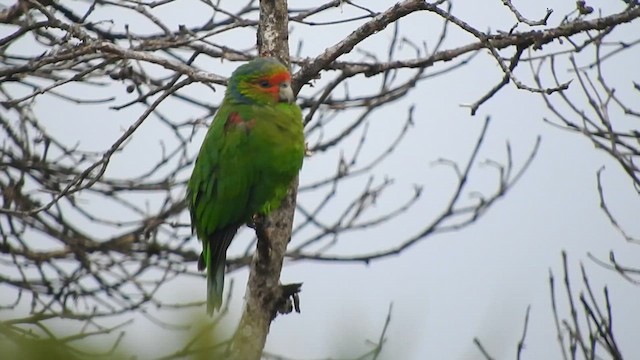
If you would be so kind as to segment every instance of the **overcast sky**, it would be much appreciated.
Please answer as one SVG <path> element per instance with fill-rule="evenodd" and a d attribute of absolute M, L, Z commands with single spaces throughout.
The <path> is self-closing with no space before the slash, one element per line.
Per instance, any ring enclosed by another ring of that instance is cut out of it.
<path fill-rule="evenodd" d="M 415 103 L 414 126 L 394 154 L 374 170 L 375 179 L 394 178 L 394 185 L 378 200 L 376 208 L 381 212 L 411 195 L 415 184 L 424 187 L 422 200 L 405 216 L 385 226 L 345 236 L 332 253 L 357 253 L 386 248 L 416 233 L 442 209 L 454 188 L 452 169 L 432 164 L 441 157 L 466 162 L 486 116 L 493 118 L 479 159 L 506 160 L 505 141 L 511 143 L 516 169 L 522 165 L 540 135 L 542 139 L 539 153 L 521 181 L 478 222 L 460 232 L 431 236 L 400 255 L 373 262 L 368 265 L 307 262 L 288 265 L 283 269 L 282 282 L 304 282 L 301 298 L 302 313 L 278 317 L 272 324 L 266 350 L 295 358 L 312 359 L 339 355 L 336 348 L 354 356 L 371 346 L 365 341 L 378 339 L 390 304 L 394 307 L 384 352 L 388 359 L 477 359 L 482 357 L 471 341 L 477 336 L 496 359 L 514 359 L 527 305 L 532 305 L 525 359 L 560 359 L 550 307 L 548 279 L 550 270 L 561 279 L 561 250 L 567 250 L 576 294 L 581 287 L 578 264 L 584 263 L 600 301 L 602 286 L 608 285 L 614 308 L 615 335 L 626 357 L 640 356 L 640 312 L 637 307 L 640 290 L 587 259 L 588 252 L 605 261 L 613 249 L 621 263 L 637 264 L 640 248 L 626 243 L 599 209 L 595 172 L 604 165 L 604 190 L 620 223 L 632 234 L 640 235 L 637 218 L 640 203 L 629 179 L 608 155 L 595 149 L 584 137 L 563 131 L 542 122 L 551 116 L 540 96 L 508 86 L 481 107 L 475 117 L 462 105 L 473 103 L 501 79 L 501 70 L 491 57 L 483 53 L 468 65 L 446 75 L 424 81 L 405 98 L 373 113 L 364 158 L 375 156 L 401 128 L 409 106 Z M 81 139 L 97 149 L 106 149 L 125 127 L 137 118 L 141 110 L 114 112 L 88 110 L 83 121 L 74 121 L 72 106 L 57 111 L 69 113 L 69 121 L 48 123 L 48 129 Z M 454 14 L 480 29 L 509 30 L 515 20 L 499 0 L 471 1 L 454 1 Z M 352 23 L 334 27 L 305 27 L 293 23 L 292 52 L 299 40 L 305 41 L 300 54 L 312 58 L 350 32 L 356 26 Z M 632 93 L 630 80 L 640 81 L 637 69 L 640 47 L 604 64 L 605 73 L 633 104 L 638 104 L 638 92 Z M 358 133 L 332 152 L 318 154 L 306 159 L 300 177 L 302 186 L 333 172 L 340 152 L 351 153 L 358 139 Z M 164 354 L 172 344 L 170 340 L 151 343 L 140 338 L 167 339 L 167 333 L 143 318 L 137 319 L 125 341 L 145 349 L 148 354 Z M 440 24 L 433 15 L 420 14 L 401 20 L 400 29 L 404 36 L 431 46 L 439 37 Z M 575 4 L 572 0 L 515 3 L 526 17 L 541 18 L 548 6 L 554 10 L 549 23 L 555 25 Z M 205 299 L 205 280 L 190 278 L 168 284 L 163 291 L 169 299 Z M 145 149 L 156 149 L 160 125 L 152 122 L 141 128 L 129 150 L 144 159 Z M 158 7 L 159 14 L 175 27 L 192 19 L 199 24 L 207 15 L 188 10 L 193 4 L 182 1 L 179 9 Z M 242 269 L 227 277 L 235 282 L 228 324 L 235 326 L 241 310 L 248 271 Z M 470 188 L 487 193 L 497 185 L 492 167 L 476 167 Z M 368 50 L 384 54 L 392 32 L 382 31 L 364 44 Z M 136 160 L 117 157 L 109 171 L 124 176 L 136 170 Z M 255 41 L 255 34 L 242 30 L 226 41 L 231 47 L 247 48 Z M 345 18 L 361 13 L 346 5 L 312 19 L 317 21 Z M 338 197 L 346 200 L 368 180 L 364 177 L 339 187 Z M 630 40 L 640 32 L 639 22 L 616 29 L 614 38 Z M 474 40 L 461 32 L 451 30 L 444 48 L 451 48 Z M 608 14 L 621 9 L 623 3 L 602 0 L 588 3 Z M 205 63 L 198 65 L 227 77 L 235 64 Z M 247 244 L 250 231 L 244 230 L 230 251 L 241 251 Z M 516 73 L 526 84 L 534 86 L 525 63 Z M 185 118 L 184 109 L 166 107 L 164 115 Z M 562 81 L 573 79 L 566 61 L 559 68 Z M 367 81 L 350 85 L 354 93 L 367 91 Z M 301 203 L 318 201 L 319 194 L 302 194 Z M 200 129 L 191 145 L 196 152 L 205 131 Z M 594 58 L 589 50 L 576 58 L 583 64 Z M 377 1 L 374 10 L 385 10 L 393 1 Z M 563 316 L 567 315 L 563 290 L 558 292 Z M 344 59 L 362 60 L 364 55 L 354 52 Z M 296 1 L 291 7 L 309 6 L 307 1 Z M 115 27 L 134 20 L 118 18 Z M 580 99 L 575 82 L 572 89 L 576 99 Z M 192 91 L 209 96 L 201 87 Z M 43 99 L 40 109 L 45 113 L 47 102 Z M 129 23 L 132 28 L 150 25 Z M 405 47 L 400 54 L 411 54 Z"/>

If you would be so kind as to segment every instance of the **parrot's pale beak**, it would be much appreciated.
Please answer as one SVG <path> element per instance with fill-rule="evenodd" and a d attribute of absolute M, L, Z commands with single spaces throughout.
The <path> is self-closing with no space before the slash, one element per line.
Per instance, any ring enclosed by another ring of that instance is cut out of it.
<path fill-rule="evenodd" d="M 295 97 L 292 90 L 290 82 L 287 81 L 280 83 L 279 94 L 280 101 L 285 101 L 289 103 L 293 103 L 295 101 Z"/>

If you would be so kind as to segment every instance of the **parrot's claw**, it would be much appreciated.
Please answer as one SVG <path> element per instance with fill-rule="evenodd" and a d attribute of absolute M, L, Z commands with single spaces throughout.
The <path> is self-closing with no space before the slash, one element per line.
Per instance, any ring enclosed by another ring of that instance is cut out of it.
<path fill-rule="evenodd" d="M 259 225 L 264 223 L 264 219 L 263 215 L 258 214 L 254 214 L 251 218 L 246 224 L 249 228 L 254 229 L 254 230 L 258 228 Z"/>

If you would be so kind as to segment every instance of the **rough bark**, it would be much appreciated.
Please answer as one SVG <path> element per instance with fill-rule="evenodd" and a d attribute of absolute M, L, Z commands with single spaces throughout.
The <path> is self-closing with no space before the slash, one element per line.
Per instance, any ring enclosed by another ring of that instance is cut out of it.
<path fill-rule="evenodd" d="M 279 280 L 286 248 L 290 240 L 296 199 L 298 180 L 294 179 L 288 194 L 278 210 L 256 222 L 256 233 L 258 237 L 257 249 L 253 257 L 245 297 L 245 304 L 242 316 L 232 342 L 230 358 L 240 360 L 260 359 L 270 327 L 271 322 L 291 294 L 281 285 Z M 273 56 L 289 66 L 287 0 L 260 0 L 260 22 L 257 37 L 258 49 L 261 56 Z M 296 290 L 300 287 L 294 286 Z"/>

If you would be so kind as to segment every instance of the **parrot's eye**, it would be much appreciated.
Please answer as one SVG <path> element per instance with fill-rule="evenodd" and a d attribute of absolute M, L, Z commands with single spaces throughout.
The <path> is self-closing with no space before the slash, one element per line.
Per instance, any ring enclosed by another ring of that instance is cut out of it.
<path fill-rule="evenodd" d="M 259 86 L 263 88 L 267 88 L 270 87 L 270 82 L 267 80 L 262 80 L 258 83 L 259 85 Z"/>

